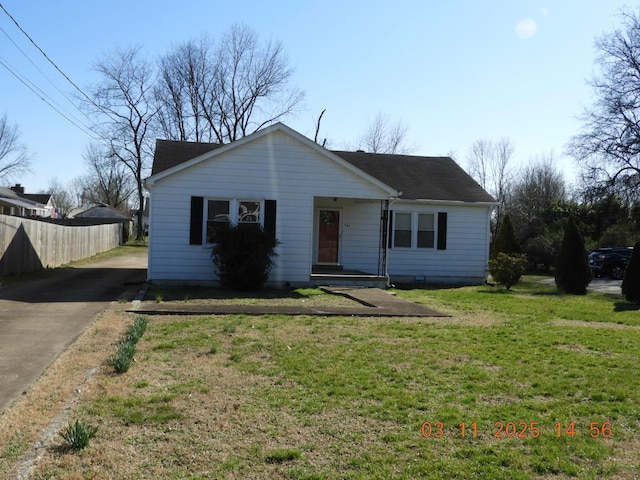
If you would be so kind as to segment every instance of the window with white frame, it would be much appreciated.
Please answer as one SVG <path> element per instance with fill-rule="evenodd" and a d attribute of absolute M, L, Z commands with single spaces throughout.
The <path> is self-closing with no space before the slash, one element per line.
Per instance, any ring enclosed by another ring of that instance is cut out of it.
<path fill-rule="evenodd" d="M 404 212 L 396 212 L 394 220 L 393 242 L 393 246 L 397 248 L 435 248 L 435 215 L 430 213 Z"/>
<path fill-rule="evenodd" d="M 412 213 L 395 213 L 394 244 L 395 247 L 405 247 L 410 248 L 412 245 Z"/>
<path fill-rule="evenodd" d="M 253 200 L 239 200 L 233 199 L 229 200 L 213 199 L 206 200 L 206 210 L 205 214 L 206 222 L 206 242 L 211 244 L 215 228 L 219 225 L 223 224 L 246 225 L 253 225 L 262 226 L 262 202 Z"/>
<path fill-rule="evenodd" d="M 418 214 L 417 229 L 417 248 L 434 248 L 435 244 L 434 242 L 435 236 L 434 214 Z"/>

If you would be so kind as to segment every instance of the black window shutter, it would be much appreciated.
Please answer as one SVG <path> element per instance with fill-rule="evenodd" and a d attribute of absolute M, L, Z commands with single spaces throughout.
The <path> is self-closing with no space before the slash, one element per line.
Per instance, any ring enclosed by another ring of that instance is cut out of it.
<path fill-rule="evenodd" d="M 203 241 L 203 215 L 204 197 L 191 197 L 190 226 L 190 245 L 202 245 Z"/>
<path fill-rule="evenodd" d="M 275 240 L 276 236 L 276 200 L 265 200 L 264 205 L 265 214 L 264 219 L 264 228 L 265 232 L 269 232 Z"/>
<path fill-rule="evenodd" d="M 393 237 L 393 218 L 394 212 L 391 210 L 389 210 L 388 219 L 388 225 L 389 225 L 387 230 L 388 234 L 388 249 L 392 249 Z"/>
<path fill-rule="evenodd" d="M 446 250 L 447 246 L 447 212 L 438 212 L 438 221 L 437 244 L 437 250 Z"/>

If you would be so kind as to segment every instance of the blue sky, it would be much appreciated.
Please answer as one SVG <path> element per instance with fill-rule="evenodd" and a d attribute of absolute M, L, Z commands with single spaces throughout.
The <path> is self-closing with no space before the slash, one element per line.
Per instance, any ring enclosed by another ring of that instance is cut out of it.
<path fill-rule="evenodd" d="M 552 153 L 569 181 L 575 177 L 576 166 L 563 154 L 566 143 L 579 128 L 577 117 L 593 95 L 585 81 L 594 73 L 594 39 L 620 25 L 619 11 L 625 6 L 637 9 L 639 4 L 614 0 L 459 0 L 329 1 L 307 2 L 295 1 L 115 0 L 96 2 L 69 0 L 0 0 L 0 2 L 44 51 L 78 86 L 85 87 L 99 81 L 91 66 L 117 46 L 140 45 L 151 60 L 167 52 L 171 46 L 207 33 L 215 39 L 236 22 L 253 27 L 262 39 L 280 40 L 296 72 L 291 83 L 306 93 L 304 109 L 284 123 L 312 138 L 317 117 L 324 108 L 321 135 L 329 140 L 332 149 L 353 148 L 371 119 L 380 111 L 408 126 L 408 142 L 418 147 L 413 153 L 421 155 L 443 155 L 454 151 L 456 160 L 465 167 L 469 147 L 476 139 L 509 137 L 515 145 L 515 163 L 525 165 L 537 156 Z M 45 189 L 53 177 L 64 183 L 86 172 L 81 157 L 90 137 L 70 124 L 0 65 L 0 111 L 18 126 L 33 157 L 33 172 L 16 178 L 30 193 Z M 11 66 L 78 118 L 82 116 L 58 91 L 71 95 L 73 88 L 64 80 L 1 10 L 0 13 L 0 61 Z"/>

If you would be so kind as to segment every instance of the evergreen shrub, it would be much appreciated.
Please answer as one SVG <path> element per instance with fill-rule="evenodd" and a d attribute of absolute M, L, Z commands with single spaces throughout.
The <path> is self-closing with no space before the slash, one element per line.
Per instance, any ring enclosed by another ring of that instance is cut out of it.
<path fill-rule="evenodd" d="M 275 259 L 277 255 L 274 250 L 277 245 L 277 241 L 272 234 L 255 225 L 238 225 L 220 224 L 214 229 L 213 236 L 214 245 L 211 250 L 211 255 L 219 280 L 223 287 L 234 290 L 247 291 L 254 291 L 260 289 L 267 280 Z"/>
<path fill-rule="evenodd" d="M 627 301 L 635 303 L 640 303 L 640 242 L 637 242 L 634 247 L 633 251 L 628 264 L 626 268 L 624 278 L 622 284 L 622 293 Z"/>
<path fill-rule="evenodd" d="M 561 292 L 575 295 L 582 295 L 586 294 L 586 289 L 592 278 L 592 274 L 588 262 L 588 257 L 585 248 L 583 238 L 572 215 L 567 220 L 564 230 L 564 235 L 561 244 L 556 264 L 555 282 L 557 287 Z"/>

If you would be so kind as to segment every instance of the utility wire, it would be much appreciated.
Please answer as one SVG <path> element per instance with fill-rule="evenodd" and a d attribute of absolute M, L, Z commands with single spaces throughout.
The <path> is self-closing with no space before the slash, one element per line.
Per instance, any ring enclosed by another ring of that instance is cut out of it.
<path fill-rule="evenodd" d="M 92 104 L 99 108 L 101 108 L 75 83 L 62 71 L 54 61 L 49 58 L 49 57 L 20 25 L 0 2 L 0 7 L 4 12 L 13 22 L 17 27 L 29 40 L 35 47 L 54 67 L 81 95 L 85 98 Z"/>
<path fill-rule="evenodd" d="M 77 107 L 73 101 L 68 97 L 66 93 L 61 90 L 36 64 L 28 55 L 11 37 L 1 26 L 0 30 L 7 38 L 22 54 L 33 66 L 56 90 L 86 118 L 89 120 L 91 120 L 81 109 Z M 70 115 L 73 115 L 58 103 L 55 103 L 62 108 Z M 34 82 L 29 82 L 32 84 Z M 38 90 L 42 91 L 41 89 Z"/>
<path fill-rule="evenodd" d="M 97 133 L 92 131 L 85 126 L 81 126 L 69 117 L 71 115 L 67 112 L 68 116 L 61 111 L 52 103 L 57 103 L 51 99 L 48 100 L 44 97 L 49 97 L 45 93 L 31 82 L 25 79 L 12 67 L 0 56 L 0 64 L 31 91 L 50 107 L 69 122 L 91 137 L 97 139 L 95 136 Z M 57 105 L 61 108 L 64 107 Z"/>
<path fill-rule="evenodd" d="M 3 66 L 19 80 L 33 92 L 43 100 L 43 96 L 47 98 L 48 100 L 47 104 L 53 103 L 76 122 L 82 125 L 83 131 L 92 129 L 73 115 L 70 111 L 39 87 L 24 74 L 22 73 L 7 60 L 0 58 L 3 62 Z M 42 75 L 64 98 L 89 120 L 89 118 L 50 80 L 47 76 L 9 36 L 5 30 L 0 27 L 0 30 Z M 34 92 L 35 88 L 39 92 Z M 56 112 L 60 113 L 57 109 Z"/>

